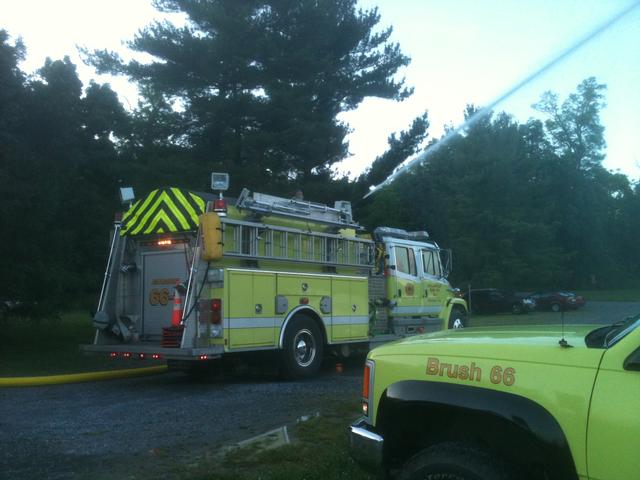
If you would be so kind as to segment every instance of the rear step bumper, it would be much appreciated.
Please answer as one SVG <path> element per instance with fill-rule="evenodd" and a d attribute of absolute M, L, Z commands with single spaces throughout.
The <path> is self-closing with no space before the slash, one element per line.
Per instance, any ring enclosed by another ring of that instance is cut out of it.
<path fill-rule="evenodd" d="M 115 353 L 119 355 L 129 353 L 133 357 L 138 357 L 142 354 L 150 356 L 154 354 L 160 355 L 161 359 L 200 360 L 204 360 L 213 359 L 221 357 L 224 352 L 224 346 L 217 346 L 197 348 L 164 348 L 158 345 L 142 344 L 115 344 L 111 345 L 80 345 L 81 352 L 93 354 L 108 354 Z"/>

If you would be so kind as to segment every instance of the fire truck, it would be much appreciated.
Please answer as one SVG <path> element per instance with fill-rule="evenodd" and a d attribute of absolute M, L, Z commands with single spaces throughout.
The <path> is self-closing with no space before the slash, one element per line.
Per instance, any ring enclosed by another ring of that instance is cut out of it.
<path fill-rule="evenodd" d="M 103 285 L 93 323 L 96 329 L 93 344 L 83 346 L 83 351 L 116 357 L 167 360 L 170 366 L 189 366 L 249 352 L 276 351 L 284 374 L 291 379 L 315 375 L 327 354 L 348 355 L 355 347 L 368 347 L 400 337 L 441 329 L 464 327 L 468 308 L 447 280 L 451 264 L 451 252 L 441 248 L 423 231 L 413 232 L 380 226 L 369 235 L 353 218 L 350 202 L 336 201 L 333 207 L 296 198 L 286 198 L 243 190 L 237 199 L 223 198 L 229 182 L 228 174 L 212 174 L 212 195 L 176 188 L 159 188 L 133 203 L 114 223 Z"/>

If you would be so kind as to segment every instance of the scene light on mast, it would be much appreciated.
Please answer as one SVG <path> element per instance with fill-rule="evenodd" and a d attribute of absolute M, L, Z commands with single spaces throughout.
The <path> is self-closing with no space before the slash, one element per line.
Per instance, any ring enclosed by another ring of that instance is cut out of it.
<path fill-rule="evenodd" d="M 123 205 L 127 205 L 130 207 L 133 202 L 135 199 L 134 189 L 131 187 L 123 187 L 119 188 L 120 200 Z"/>
<path fill-rule="evenodd" d="M 227 203 L 223 196 L 224 191 L 228 190 L 229 184 L 229 177 L 228 173 L 220 173 L 212 172 L 211 177 L 211 187 L 213 191 L 219 193 L 219 198 L 213 201 L 213 211 L 222 216 L 226 216 L 227 212 Z"/>

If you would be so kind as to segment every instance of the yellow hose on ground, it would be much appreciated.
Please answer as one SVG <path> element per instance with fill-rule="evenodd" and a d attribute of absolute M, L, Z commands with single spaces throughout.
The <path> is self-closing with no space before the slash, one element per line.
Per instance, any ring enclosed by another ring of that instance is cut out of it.
<path fill-rule="evenodd" d="M 125 369 L 119 370 L 94 372 L 34 377 L 8 377 L 0 378 L 0 387 L 20 387 L 49 385 L 84 382 L 106 380 L 158 374 L 168 371 L 166 365 L 152 367 Z"/>

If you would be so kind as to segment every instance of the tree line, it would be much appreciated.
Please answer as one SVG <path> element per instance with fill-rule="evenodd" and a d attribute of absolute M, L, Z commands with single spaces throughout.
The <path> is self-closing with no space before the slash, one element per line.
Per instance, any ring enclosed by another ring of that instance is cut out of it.
<path fill-rule="evenodd" d="M 365 98 L 376 97 L 402 101 L 413 92 L 397 74 L 411 61 L 391 39 L 392 28 L 381 28 L 379 11 L 358 9 L 357 0 L 208 0 L 156 0 L 158 10 L 185 12 L 187 21 L 183 27 L 160 21 L 144 28 L 127 44 L 132 51 L 151 55 L 151 62 L 127 61 L 110 51 L 83 51 L 85 61 L 101 72 L 126 76 L 140 87 L 140 101 L 128 112 L 108 84 L 83 85 L 70 58 L 47 60 L 35 75 L 26 75 L 18 66 L 27 53 L 22 42 L 0 29 L 0 220 L 4 236 L 0 245 L 0 298 L 37 302 L 44 310 L 68 307 L 80 298 L 93 297 L 101 283 L 113 213 L 118 210 L 117 186 L 133 185 L 139 194 L 167 184 L 207 192 L 210 171 L 230 172 L 233 196 L 242 188 L 288 196 L 300 189 L 307 199 L 330 203 L 339 198 L 353 201 L 356 217 L 369 229 L 379 225 L 428 230 L 438 243 L 454 250 L 454 283 L 527 289 L 624 286 L 636 280 L 640 257 L 632 243 L 640 232 L 640 191 L 637 183 L 601 167 L 605 154 L 604 131 L 598 115 L 605 105 L 605 87 L 594 78 L 585 79 L 566 100 L 546 91 L 535 106 L 542 119 L 519 122 L 505 112 L 481 115 L 475 106 L 468 106 L 465 117 L 474 119 L 462 133 L 429 140 L 429 114 L 420 115 L 403 131 L 389 136 L 387 149 L 355 180 L 333 173 L 332 167 L 348 155 L 348 126 L 339 120 L 339 113 L 357 108 Z M 425 150 L 430 153 L 419 166 L 367 200 L 361 200 L 369 185 L 381 182 L 406 159 Z"/>

